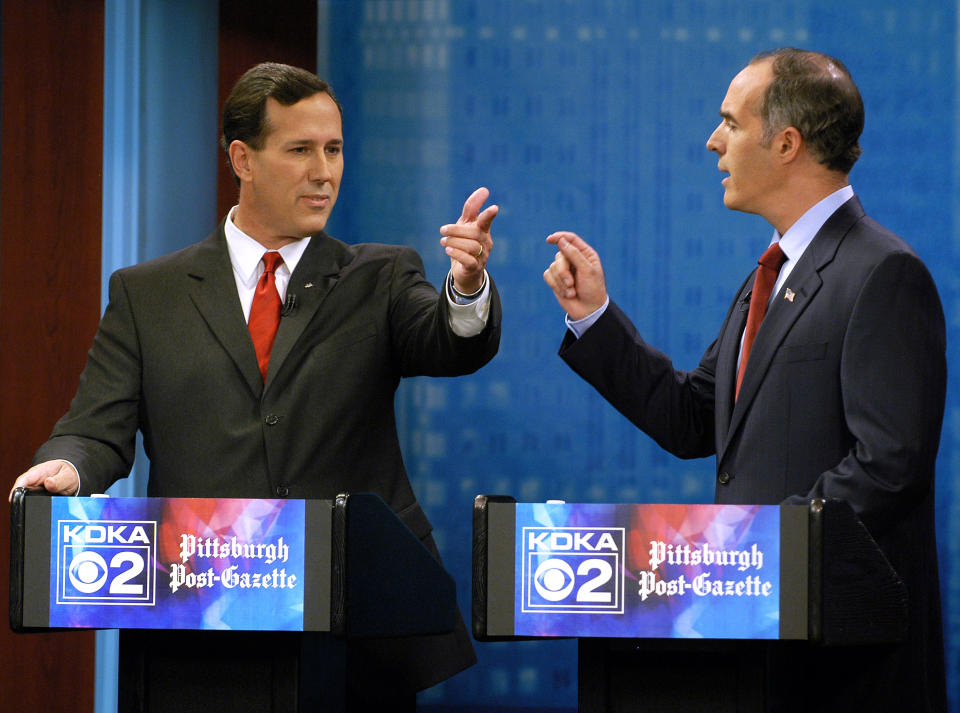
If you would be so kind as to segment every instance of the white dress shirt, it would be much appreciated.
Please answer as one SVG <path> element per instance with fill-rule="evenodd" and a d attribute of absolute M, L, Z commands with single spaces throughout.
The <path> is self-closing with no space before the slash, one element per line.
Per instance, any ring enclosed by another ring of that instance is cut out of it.
<path fill-rule="evenodd" d="M 264 246 L 239 229 L 233 222 L 235 207 L 229 213 L 224 228 L 231 262 L 245 320 L 249 320 L 249 315 L 255 289 L 263 270 L 262 256 L 267 251 Z M 485 270 L 482 290 L 466 304 L 458 304 L 448 289 L 444 289 L 449 305 L 449 323 L 453 332 L 461 337 L 471 337 L 480 333 L 486 325 L 490 300 L 488 275 Z M 282 303 L 285 299 L 290 277 L 311 240 L 309 236 L 285 245 L 279 249 L 284 264 L 278 267 L 275 274 L 276 284 Z M 450 283 L 449 272 L 445 284 Z"/>

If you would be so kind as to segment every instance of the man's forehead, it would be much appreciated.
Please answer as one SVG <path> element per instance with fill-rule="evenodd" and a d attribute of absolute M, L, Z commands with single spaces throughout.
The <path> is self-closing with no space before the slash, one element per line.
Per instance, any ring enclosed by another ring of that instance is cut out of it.
<path fill-rule="evenodd" d="M 772 64 L 772 59 L 766 58 L 745 66 L 733 79 L 730 84 L 726 95 L 721 106 L 721 115 L 735 114 L 745 109 L 755 112 L 757 108 L 757 104 L 763 92 L 773 79 Z"/>
<path fill-rule="evenodd" d="M 314 129 L 321 128 L 327 133 L 342 134 L 342 124 L 339 110 L 333 99 L 325 92 L 320 92 L 290 105 L 282 104 L 273 98 L 268 96 L 265 105 L 266 124 L 271 133 L 284 129 L 296 131 L 310 128 Z"/>

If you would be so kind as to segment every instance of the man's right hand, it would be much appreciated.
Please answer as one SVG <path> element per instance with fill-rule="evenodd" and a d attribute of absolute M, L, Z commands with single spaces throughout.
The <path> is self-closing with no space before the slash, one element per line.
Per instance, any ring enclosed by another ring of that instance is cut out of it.
<path fill-rule="evenodd" d="M 545 282 L 553 289 L 556 299 L 570 318 L 575 321 L 585 318 L 604 305 L 607 295 L 602 265 L 598 254 L 581 238 L 572 232 L 560 231 L 547 236 L 547 242 L 557 246 L 558 251 L 554 260 L 543 275 Z"/>
<path fill-rule="evenodd" d="M 40 463 L 32 467 L 17 478 L 8 496 L 8 502 L 12 499 L 13 490 L 24 487 L 30 490 L 45 490 L 54 495 L 75 495 L 79 491 L 80 481 L 77 471 L 68 463 L 62 460 L 54 460 Z"/>

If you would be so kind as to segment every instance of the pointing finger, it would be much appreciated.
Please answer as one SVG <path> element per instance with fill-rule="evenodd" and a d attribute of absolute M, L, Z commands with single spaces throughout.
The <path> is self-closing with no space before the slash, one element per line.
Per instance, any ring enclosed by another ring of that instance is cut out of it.
<path fill-rule="evenodd" d="M 480 187 L 475 190 L 467 199 L 464 204 L 460 220 L 459 222 L 469 222 L 476 219 L 481 207 L 488 197 L 490 193 L 488 189 L 484 187 Z"/>

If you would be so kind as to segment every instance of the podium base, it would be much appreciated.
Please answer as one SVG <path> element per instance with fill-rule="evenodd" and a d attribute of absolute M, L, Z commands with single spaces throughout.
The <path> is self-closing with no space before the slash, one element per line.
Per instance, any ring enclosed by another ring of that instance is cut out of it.
<path fill-rule="evenodd" d="M 416 707 L 416 695 L 412 693 L 388 699 L 376 698 L 377 686 L 348 686 L 348 645 L 345 639 L 318 633 L 279 632 L 120 630 L 118 711 L 141 713 L 358 713 L 373 709 L 413 713 Z"/>
<path fill-rule="evenodd" d="M 579 713 L 713 713 L 761 713 L 764 709 L 764 647 L 758 642 L 705 641 L 701 642 L 663 640 L 589 639 L 579 639 Z"/>

